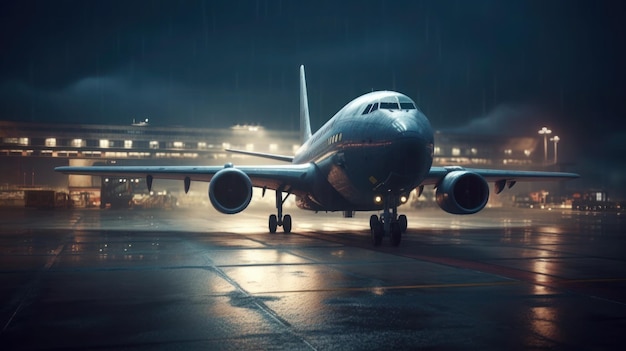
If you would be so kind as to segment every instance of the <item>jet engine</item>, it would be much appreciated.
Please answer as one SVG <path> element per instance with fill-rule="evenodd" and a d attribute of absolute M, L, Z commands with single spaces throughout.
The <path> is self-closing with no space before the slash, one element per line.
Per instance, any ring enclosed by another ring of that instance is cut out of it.
<path fill-rule="evenodd" d="M 444 211 L 454 214 L 473 214 L 483 209 L 487 203 L 489 195 L 489 187 L 487 182 L 481 175 L 468 171 L 452 171 L 443 178 L 437 188 L 436 193 L 436 199 L 438 204 Z"/>
<path fill-rule="evenodd" d="M 234 214 L 243 211 L 250 203 L 252 196 L 252 184 L 250 178 L 242 171 L 232 167 L 221 169 L 216 173 L 210 181 L 208 193 L 210 200 L 215 209 L 226 214 Z"/>

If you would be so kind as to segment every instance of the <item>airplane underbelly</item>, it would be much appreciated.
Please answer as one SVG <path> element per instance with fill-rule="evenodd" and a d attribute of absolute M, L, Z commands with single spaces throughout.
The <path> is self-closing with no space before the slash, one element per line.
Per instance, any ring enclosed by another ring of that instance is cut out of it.
<path fill-rule="evenodd" d="M 337 189 L 336 185 L 330 181 L 330 174 L 338 174 L 334 171 L 333 156 L 319 161 L 317 165 L 318 175 L 312 183 L 309 191 L 305 194 L 297 197 L 296 203 L 299 208 L 317 211 L 340 211 L 344 210 L 355 209 L 351 202 L 341 193 Z"/>

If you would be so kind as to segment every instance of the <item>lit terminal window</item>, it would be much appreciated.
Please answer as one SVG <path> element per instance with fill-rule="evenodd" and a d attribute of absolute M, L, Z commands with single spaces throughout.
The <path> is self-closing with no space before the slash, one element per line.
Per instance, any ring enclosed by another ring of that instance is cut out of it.
<path fill-rule="evenodd" d="M 151 153 L 147 152 L 130 152 L 128 153 L 129 157 L 142 158 L 146 157 L 150 157 Z"/>
<path fill-rule="evenodd" d="M 453 148 L 452 149 L 452 156 L 460 156 L 461 152 L 460 148 L 455 147 Z"/>
<path fill-rule="evenodd" d="M 441 148 L 437 146 L 435 147 L 434 148 L 434 154 L 436 155 L 440 155 L 441 153 Z"/>
<path fill-rule="evenodd" d="M 83 145 L 84 141 L 81 139 L 73 139 L 71 142 L 71 146 L 74 147 L 83 147 Z"/>
<path fill-rule="evenodd" d="M 529 150 L 524 150 L 525 157 L 526 155 L 527 157 L 531 155 L 531 151 Z"/>
<path fill-rule="evenodd" d="M 25 137 L 20 137 L 18 143 L 20 145 L 26 146 L 29 145 L 29 138 Z"/>
<path fill-rule="evenodd" d="M 133 141 L 131 140 L 124 140 L 124 148 L 129 149 L 133 147 Z"/>
<path fill-rule="evenodd" d="M 101 139 L 100 138 L 99 143 L 100 148 L 108 148 L 110 144 L 109 141 L 110 140 L 105 139 Z"/>
<path fill-rule="evenodd" d="M 154 140 L 149 142 L 149 147 L 152 149 L 158 149 L 159 147 L 159 142 Z"/>
<path fill-rule="evenodd" d="M 207 147 L 207 146 L 206 142 L 198 142 L 198 149 L 206 149 Z"/>
<path fill-rule="evenodd" d="M 126 152 L 106 152 L 105 155 L 105 157 L 110 158 L 124 158 L 128 157 L 128 153 Z"/>
<path fill-rule="evenodd" d="M 181 141 L 174 141 L 172 144 L 173 148 L 182 148 L 184 147 L 184 143 Z"/>
<path fill-rule="evenodd" d="M 46 138 L 45 141 L 45 146 L 48 147 L 56 147 L 56 138 Z"/>
<path fill-rule="evenodd" d="M 470 151 L 472 155 L 477 155 L 478 152 L 476 148 L 471 148 Z"/>
<path fill-rule="evenodd" d="M 506 155 L 511 155 L 512 153 L 512 149 L 505 149 L 504 152 Z"/>

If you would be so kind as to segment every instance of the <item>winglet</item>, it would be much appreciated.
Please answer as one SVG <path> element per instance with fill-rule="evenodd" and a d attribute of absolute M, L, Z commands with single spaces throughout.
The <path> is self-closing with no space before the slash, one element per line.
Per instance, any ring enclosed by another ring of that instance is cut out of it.
<path fill-rule="evenodd" d="M 311 136 L 311 131 L 309 113 L 308 101 L 306 83 L 304 65 L 301 65 L 300 68 L 300 139 L 301 143 L 306 142 Z"/>

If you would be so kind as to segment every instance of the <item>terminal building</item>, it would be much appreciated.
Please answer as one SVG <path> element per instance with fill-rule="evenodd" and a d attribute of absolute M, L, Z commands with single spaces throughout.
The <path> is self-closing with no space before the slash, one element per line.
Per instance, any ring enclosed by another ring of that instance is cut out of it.
<path fill-rule="evenodd" d="M 227 148 L 287 155 L 293 155 L 299 146 L 298 132 L 269 130 L 257 125 L 236 125 L 226 129 L 152 126 L 147 121 L 125 125 L 48 124 L 0 121 L 0 162 L 4 171 L 0 173 L 0 188 L 7 192 L 16 189 L 54 189 L 68 192 L 78 205 L 111 205 L 121 198 L 121 203 L 125 206 L 136 193 L 147 192 L 144 180 L 101 179 L 97 177 L 58 174 L 52 170 L 57 166 L 83 166 L 103 164 L 136 165 L 222 165 L 228 162 L 235 164 L 265 164 L 276 161 L 226 152 Z M 537 136 L 507 137 L 488 135 L 470 135 L 435 132 L 434 166 L 457 165 L 466 167 L 512 169 L 546 169 L 542 139 Z"/>

